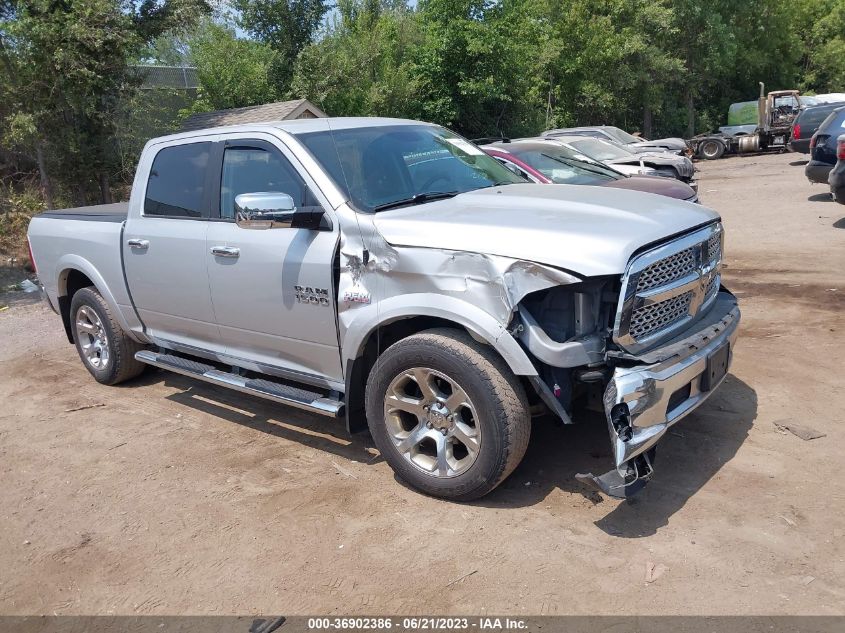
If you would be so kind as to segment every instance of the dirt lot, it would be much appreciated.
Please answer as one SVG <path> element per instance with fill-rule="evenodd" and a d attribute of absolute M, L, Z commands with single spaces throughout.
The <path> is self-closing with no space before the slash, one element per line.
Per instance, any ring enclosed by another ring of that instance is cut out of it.
<path fill-rule="evenodd" d="M 58 318 L 24 294 L 2 295 L 0 318 L 0 509 L 0 610 L 6 614 L 440 613 L 587 614 L 845 614 L 845 472 L 843 461 L 845 322 L 845 208 L 830 201 L 822 187 L 808 185 L 794 154 L 726 159 L 701 165 L 701 199 L 722 213 L 727 229 L 727 283 L 740 295 L 744 321 L 732 374 L 718 394 L 672 431 L 658 451 L 656 478 L 637 499 L 626 503 L 593 495 L 572 478 L 577 471 L 604 472 L 610 460 L 605 428 L 536 426 L 527 458 L 505 485 L 479 503 L 458 505 L 427 498 L 400 485 L 366 438 L 348 439 L 336 423 L 154 370 L 122 388 L 101 387 L 91 379 L 64 338 Z M 798 423 L 827 435 L 807 442 L 777 426 Z"/>

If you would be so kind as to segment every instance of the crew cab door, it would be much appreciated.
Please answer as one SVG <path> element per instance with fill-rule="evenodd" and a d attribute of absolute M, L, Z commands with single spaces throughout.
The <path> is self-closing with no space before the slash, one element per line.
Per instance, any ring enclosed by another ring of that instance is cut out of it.
<path fill-rule="evenodd" d="M 213 185 L 215 181 L 212 169 L 214 142 L 199 139 L 195 142 L 180 142 L 165 144 L 146 152 L 138 169 L 138 181 L 132 195 L 132 206 L 123 235 L 122 248 L 126 279 L 134 306 L 149 335 L 162 340 L 210 350 L 217 348 L 219 334 L 215 320 L 208 283 L 206 237 Z"/>
<path fill-rule="evenodd" d="M 254 135 L 247 138 L 228 138 L 223 145 L 216 199 L 206 241 L 210 292 L 221 339 L 233 364 L 250 367 L 244 360 L 289 372 L 294 377 L 342 381 L 336 317 L 333 265 L 339 226 L 327 216 L 321 229 L 294 228 L 288 225 L 264 222 L 252 227 L 250 223 L 236 223 L 235 203 L 241 194 L 287 194 L 300 212 L 304 207 L 329 209 L 328 204 L 291 152 L 278 140 L 270 136 Z"/>

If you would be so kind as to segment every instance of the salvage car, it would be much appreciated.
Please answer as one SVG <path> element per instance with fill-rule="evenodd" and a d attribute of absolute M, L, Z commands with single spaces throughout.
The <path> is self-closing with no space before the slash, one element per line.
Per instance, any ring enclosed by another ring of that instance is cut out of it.
<path fill-rule="evenodd" d="M 584 160 L 584 156 L 560 144 L 546 140 L 522 140 L 511 142 L 500 142 L 482 146 L 483 151 L 533 182 L 543 184 L 568 184 L 597 185 L 629 189 L 663 195 L 692 202 L 698 202 L 697 193 L 692 187 L 678 180 L 651 175 L 640 175 L 628 176 L 596 161 Z"/>
<path fill-rule="evenodd" d="M 580 127 L 554 129 L 543 132 L 542 136 L 547 137 L 570 136 L 584 136 L 602 139 L 623 145 L 633 152 L 651 152 L 664 151 L 684 156 L 688 149 L 686 142 L 680 138 L 646 139 L 640 136 L 636 136 L 614 126 L 584 126 Z"/>
<path fill-rule="evenodd" d="M 628 175 L 653 173 L 659 176 L 678 179 L 694 188 L 698 187 L 694 179 L 695 167 L 689 158 L 664 152 L 637 153 L 619 144 L 597 138 L 576 136 L 555 136 L 548 139 L 566 147 L 591 160 L 598 161 Z"/>
<path fill-rule="evenodd" d="M 832 196 L 839 204 L 845 204 L 845 134 L 838 136 L 837 147 L 837 162 L 831 171 L 828 178 Z"/>
<path fill-rule="evenodd" d="M 802 109 L 792 126 L 791 138 L 788 144 L 789 149 L 794 152 L 803 153 L 807 154 L 811 153 L 810 146 L 811 139 L 822 123 L 833 110 L 843 106 L 842 102 L 809 107 Z"/>
<path fill-rule="evenodd" d="M 832 111 L 824 120 L 810 140 L 810 159 L 805 168 L 805 175 L 811 183 L 827 184 L 829 175 L 837 161 L 838 139 L 845 129 L 845 106 L 840 106 Z"/>
<path fill-rule="evenodd" d="M 28 231 L 30 250 L 47 302 L 58 314 L 87 371 L 101 384 L 121 384 L 151 365 L 236 391 L 345 421 L 348 432 L 369 430 L 380 453 L 401 479 L 427 494 L 455 500 L 475 499 L 491 491 L 511 473 L 526 453 L 533 411 L 546 410 L 566 424 L 582 421 L 582 408 L 602 403 L 614 463 L 605 475 L 581 474 L 578 478 L 616 497 L 632 495 L 652 477 L 656 445 L 670 428 L 709 397 L 727 375 L 741 317 L 736 299 L 721 283 L 724 231 L 718 214 L 695 203 L 610 187 L 540 186 L 528 183 L 462 137 L 434 124 L 384 118 L 319 118 L 198 130 L 150 140 L 143 149 L 128 204 L 48 211 L 33 218 Z"/>

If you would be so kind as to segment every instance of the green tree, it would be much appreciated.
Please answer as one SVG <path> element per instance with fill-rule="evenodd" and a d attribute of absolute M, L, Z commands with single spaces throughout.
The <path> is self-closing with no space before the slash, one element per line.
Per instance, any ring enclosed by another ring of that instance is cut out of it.
<path fill-rule="evenodd" d="M 413 52 L 413 73 L 418 82 L 422 117 L 450 126 L 470 136 L 485 136 L 525 129 L 525 105 L 521 98 L 525 92 L 529 75 L 527 65 L 532 56 L 532 47 L 519 38 L 521 24 L 525 17 L 522 11 L 525 4 L 522 0 L 505 0 L 498 2 L 483 0 L 427 0 L 420 2 L 419 17 L 424 40 Z"/>
<path fill-rule="evenodd" d="M 531 76 L 531 101 L 543 103 L 544 121 L 546 127 L 602 123 L 615 124 L 628 128 L 639 128 L 642 123 L 648 134 L 653 115 L 661 113 L 664 94 L 676 84 L 683 69 L 680 59 L 664 46 L 675 34 L 674 14 L 667 3 L 642 0 L 570 0 L 564 8 L 552 0 L 533 0 L 527 4 L 526 13 L 535 17 L 526 23 L 527 31 L 521 39 L 537 43 L 536 60 Z"/>
<path fill-rule="evenodd" d="M 845 0 L 803 0 L 795 13 L 797 17 L 797 36 L 799 42 L 801 57 L 800 66 L 802 70 L 802 88 L 812 90 L 818 93 L 829 92 L 842 92 L 845 88 L 845 20 Z"/>
<path fill-rule="evenodd" d="M 292 96 L 311 99 L 332 116 L 369 115 L 415 117 L 420 113 L 416 79 L 411 71 L 410 54 L 420 42 L 421 36 L 416 14 L 401 3 L 370 0 L 341 0 L 337 18 L 328 26 L 323 38 L 305 48 L 297 59 L 291 89 Z"/>
<path fill-rule="evenodd" d="M 200 86 L 198 98 L 191 108 L 192 113 L 262 104 L 276 100 L 279 96 L 272 74 L 278 57 L 277 53 L 267 45 L 253 40 L 238 38 L 231 27 L 210 23 L 205 25 L 198 35 L 188 42 L 189 58 L 196 67 Z"/>
<path fill-rule="evenodd" d="M 278 89 L 281 93 L 287 89 L 293 73 L 294 61 L 304 47 L 312 41 L 329 7 L 327 0 L 232 0 L 232 6 L 238 11 L 240 26 L 257 40 L 268 45 L 278 55 L 274 69 L 275 78 L 278 83 Z"/>
<path fill-rule="evenodd" d="M 0 24 L 0 59 L 4 73 L 2 80 L 10 85 L 9 94 L 13 100 L 3 124 L 5 139 L 38 164 L 46 201 L 52 205 L 53 172 L 70 188 L 77 203 L 85 204 L 91 190 L 99 190 L 99 200 L 110 201 L 110 178 L 117 162 L 113 143 L 119 103 L 136 89 L 141 80 L 131 66 L 143 48 L 168 29 L 208 10 L 205 0 L 144 1 L 140 3 L 111 0 L 75 0 L 71 2 L 54 2 L 50 0 L 31 0 L 25 3 L 6 3 Z"/>

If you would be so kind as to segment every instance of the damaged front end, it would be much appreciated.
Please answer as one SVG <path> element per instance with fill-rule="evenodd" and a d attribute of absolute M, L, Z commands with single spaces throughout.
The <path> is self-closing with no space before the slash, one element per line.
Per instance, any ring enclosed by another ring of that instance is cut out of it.
<path fill-rule="evenodd" d="M 740 317 L 736 298 L 721 286 L 722 228 L 717 222 L 634 256 L 621 278 L 598 278 L 530 295 L 519 305 L 519 338 L 538 366 L 537 390 L 551 410 L 569 424 L 576 401 L 605 414 L 615 468 L 602 475 L 580 474 L 576 478 L 612 496 L 626 498 L 641 490 L 653 472 L 656 445 L 670 427 L 701 404 L 725 378 L 730 365 Z"/>
<path fill-rule="evenodd" d="M 726 290 L 718 293 L 711 311 L 696 327 L 694 331 L 640 356 L 617 353 L 615 360 L 617 364 L 604 392 L 604 406 L 615 466 L 612 470 L 600 476 L 581 474 L 575 476 L 581 481 L 592 485 L 611 496 L 625 498 L 639 491 L 652 474 L 655 446 L 669 428 L 701 404 L 725 378 L 729 368 L 740 319 L 740 312 L 735 297 Z"/>
<path fill-rule="evenodd" d="M 523 259 L 466 251 L 388 243 L 372 220 L 362 219 L 357 232 L 343 235 L 338 252 L 338 322 L 348 368 L 364 353 L 367 338 L 390 323 L 421 316 L 462 325 L 476 340 L 494 346 L 513 372 L 531 385 L 537 396 L 531 403 L 541 409 L 540 401 L 565 424 L 572 423 L 575 409 L 597 410 L 606 420 L 615 467 L 603 475 L 579 474 L 577 478 L 611 496 L 625 498 L 640 490 L 652 475 L 656 445 L 671 426 L 702 403 L 723 380 L 729 368 L 740 315 L 735 297 L 721 286 L 722 228 L 716 221 L 632 256 L 622 275 L 609 273 L 584 278 L 560 268 Z M 412 241 L 397 220 L 392 226 L 395 241 Z"/>

